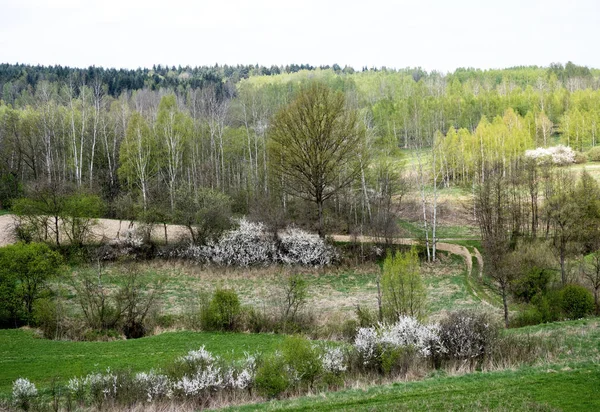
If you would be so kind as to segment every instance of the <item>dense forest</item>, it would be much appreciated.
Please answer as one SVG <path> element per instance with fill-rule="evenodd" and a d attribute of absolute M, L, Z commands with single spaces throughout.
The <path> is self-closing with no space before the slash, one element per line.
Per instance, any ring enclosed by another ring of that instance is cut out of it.
<path fill-rule="evenodd" d="M 112 217 L 135 218 L 186 224 L 192 218 L 184 209 L 203 209 L 208 217 L 216 211 L 237 214 L 258 214 L 261 220 L 310 221 L 305 203 L 289 196 L 281 176 L 273 169 L 268 150 L 272 119 L 306 84 L 316 80 L 345 95 L 346 106 L 357 113 L 367 155 L 361 163 L 360 177 L 324 203 L 330 223 L 347 232 L 366 222 L 373 226 L 389 224 L 390 199 L 403 191 L 398 179 L 403 149 L 416 153 L 429 148 L 418 162 L 427 173 L 423 184 L 468 186 L 483 180 L 490 165 L 502 164 L 504 173 L 516 168 L 525 150 L 563 144 L 583 153 L 597 145 L 600 119 L 600 72 L 570 63 L 541 67 L 517 67 L 500 70 L 461 69 L 445 74 L 418 69 L 366 69 L 359 72 L 336 65 L 316 68 L 308 65 L 273 66 L 155 67 L 151 69 L 123 70 L 96 68 L 83 69 L 0 64 L 2 99 L 0 106 L 0 201 L 6 209 L 13 199 L 45 191 L 78 192 L 102 198 L 101 214 Z"/>

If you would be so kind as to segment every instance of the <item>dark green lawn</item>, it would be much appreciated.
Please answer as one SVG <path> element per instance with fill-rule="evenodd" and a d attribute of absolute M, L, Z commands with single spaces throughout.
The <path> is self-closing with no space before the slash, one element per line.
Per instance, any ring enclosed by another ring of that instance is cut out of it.
<path fill-rule="evenodd" d="M 286 401 L 244 406 L 233 410 L 246 410 L 329 411 L 340 410 L 355 411 L 430 410 L 460 410 L 477 411 L 481 410 L 528 411 L 562 410 L 567 411 L 600 411 L 600 364 L 588 362 L 576 365 L 572 368 L 528 368 L 512 371 L 485 373 L 476 373 L 455 377 L 442 377 L 430 378 L 423 381 L 372 387 L 366 390 L 355 390 L 323 394 Z"/>
<path fill-rule="evenodd" d="M 81 342 L 55 341 L 37 338 L 30 330 L 0 330 L 0 394 L 6 394 L 10 392 L 13 381 L 19 377 L 27 377 L 39 387 L 47 386 L 55 376 L 63 380 L 97 371 L 104 371 L 108 366 L 113 370 L 129 368 L 133 370 L 148 370 L 163 366 L 192 349 L 205 345 L 207 350 L 226 358 L 241 357 L 246 352 L 271 352 L 281 341 L 283 336 L 268 334 L 245 334 L 178 332 L 167 333 L 135 340 L 123 340 L 108 342 Z"/>

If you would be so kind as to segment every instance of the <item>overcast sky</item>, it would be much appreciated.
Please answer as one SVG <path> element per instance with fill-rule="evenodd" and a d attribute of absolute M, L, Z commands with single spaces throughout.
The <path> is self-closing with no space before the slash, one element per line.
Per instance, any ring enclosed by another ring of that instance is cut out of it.
<path fill-rule="evenodd" d="M 552 62 L 572 62 L 600 69 L 598 45 L 600 38 L 600 0 L 496 0 L 429 0 L 395 1 L 373 0 L 297 0 L 292 2 L 283 0 L 162 0 L 0 0 L 0 62 L 86 67 L 90 65 L 123 68 L 150 67 L 154 64 L 181 65 L 246 64 L 277 65 L 294 63 L 350 65 L 358 69 L 364 66 L 411 67 L 420 66 L 427 70 L 451 71 L 458 67 L 500 68 L 518 65 L 547 65 Z"/>

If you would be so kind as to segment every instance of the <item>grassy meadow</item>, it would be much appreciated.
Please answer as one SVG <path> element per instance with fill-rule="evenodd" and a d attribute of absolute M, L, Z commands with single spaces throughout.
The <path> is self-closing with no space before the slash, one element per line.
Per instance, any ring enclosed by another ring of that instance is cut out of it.
<path fill-rule="evenodd" d="M 102 269 L 104 283 L 116 288 L 123 283 L 126 270 L 137 270 L 143 283 L 162 283 L 160 304 L 162 313 L 175 316 L 196 310 L 202 298 L 218 288 L 234 289 L 242 303 L 269 311 L 276 310 L 281 303 L 281 293 L 287 274 L 299 274 L 308 284 L 307 311 L 324 323 L 337 317 L 342 320 L 350 313 L 355 311 L 357 305 L 375 310 L 377 303 L 377 281 L 381 270 L 379 264 L 367 263 L 353 267 L 335 267 L 318 269 L 277 267 L 259 268 L 231 268 L 155 261 L 146 263 L 134 263 L 127 267 L 117 263 L 109 264 Z M 486 288 L 467 275 L 462 257 L 439 252 L 439 263 L 423 265 L 423 279 L 428 292 L 427 313 L 434 318 L 445 311 L 464 308 L 491 307 L 484 300 L 492 300 L 488 293 L 481 294 Z M 62 279 L 59 284 L 66 288 L 65 295 L 68 305 L 75 310 L 79 307 L 73 292 Z M 97 273 L 98 268 L 85 266 L 71 267 L 71 276 Z"/>
<path fill-rule="evenodd" d="M 245 353 L 271 353 L 283 339 L 282 335 L 196 332 L 170 332 L 138 339 L 103 342 L 86 342 L 56 341 L 43 339 L 32 330 L 22 329 L 0 330 L 0 394 L 9 395 L 13 382 L 20 377 L 27 377 L 42 388 L 49 386 L 54 377 L 65 383 L 69 378 L 81 376 L 94 372 L 103 372 L 108 368 L 115 370 L 130 369 L 134 371 L 146 371 L 166 366 L 174 360 L 190 351 L 205 346 L 207 350 L 226 359 L 242 358 Z"/>
<path fill-rule="evenodd" d="M 600 409 L 600 318 L 561 322 L 507 330 L 503 333 L 542 337 L 556 346 L 555 357 L 548 359 L 540 359 L 536 363 L 515 369 L 479 372 L 464 374 L 458 371 L 452 374 L 436 371 L 422 380 L 372 386 L 366 384 L 362 387 L 288 400 L 251 405 L 228 409 L 238 411 L 261 410 L 272 411 L 276 410 L 297 411 L 322 410 L 368 411 L 379 410 L 490 410 L 513 411 L 592 411 Z"/>

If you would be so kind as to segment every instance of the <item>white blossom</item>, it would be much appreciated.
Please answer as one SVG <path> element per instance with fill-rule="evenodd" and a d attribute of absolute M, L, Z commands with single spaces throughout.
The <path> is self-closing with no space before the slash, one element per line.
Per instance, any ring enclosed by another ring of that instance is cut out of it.
<path fill-rule="evenodd" d="M 184 376 L 174 384 L 174 388 L 180 391 L 184 396 L 197 396 L 208 390 L 214 390 L 222 388 L 224 383 L 220 368 L 210 365 L 205 369 L 201 370 L 191 376 Z"/>
<path fill-rule="evenodd" d="M 326 244 L 322 238 L 315 234 L 311 234 L 295 227 L 289 227 L 279 235 L 279 241 L 278 259 L 283 263 L 297 265 L 308 265 L 321 266 L 330 264 L 338 257 L 334 248 Z"/>
<path fill-rule="evenodd" d="M 213 262 L 222 265 L 248 266 L 255 265 L 266 265 L 272 262 L 274 256 L 276 251 L 275 243 L 270 236 L 266 233 L 265 226 L 261 223 L 254 223 L 243 218 L 238 221 L 239 228 L 227 232 L 214 244 L 207 246 L 207 253 Z"/>
<path fill-rule="evenodd" d="M 208 365 L 213 363 L 216 358 L 210 352 L 206 350 L 204 345 L 197 350 L 191 350 L 185 355 L 179 358 L 180 361 L 191 364 L 201 364 Z"/>
<path fill-rule="evenodd" d="M 541 147 L 531 150 L 527 150 L 525 153 L 525 157 L 529 158 L 541 165 L 546 164 L 565 165 L 575 163 L 575 153 L 571 147 L 560 145 L 546 148 Z"/>
<path fill-rule="evenodd" d="M 343 350 L 339 347 L 326 347 L 321 357 L 322 366 L 325 371 L 336 374 L 339 374 L 347 370 L 346 358 L 345 358 Z"/>
<path fill-rule="evenodd" d="M 135 380 L 136 382 L 146 394 L 148 402 L 152 402 L 154 399 L 158 399 L 166 397 L 170 398 L 172 395 L 171 383 L 169 379 L 166 375 L 156 373 L 156 372 L 152 370 L 149 372 L 140 372 L 135 375 Z"/>
<path fill-rule="evenodd" d="M 36 386 L 32 382 L 25 378 L 19 378 L 13 383 L 12 392 L 12 396 L 15 403 L 20 404 L 26 404 L 30 402 L 33 397 L 37 396 L 37 390 Z"/>
<path fill-rule="evenodd" d="M 356 335 L 354 345 L 355 348 L 361 357 L 364 364 L 367 364 L 374 359 L 377 355 L 377 348 L 379 341 L 377 332 L 374 327 L 370 327 L 366 328 L 359 328 Z"/>
<path fill-rule="evenodd" d="M 443 345 L 440 336 L 440 328 L 438 324 L 426 325 L 421 324 L 416 318 L 408 316 L 400 316 L 397 322 L 391 325 L 385 324 L 379 324 L 376 328 L 372 327 L 359 329 L 356 336 L 354 346 L 365 364 L 377 359 L 383 352 L 389 349 L 394 349 L 402 347 L 413 347 L 421 356 L 426 357 L 430 356 L 434 353 L 444 353 L 446 350 Z"/>

